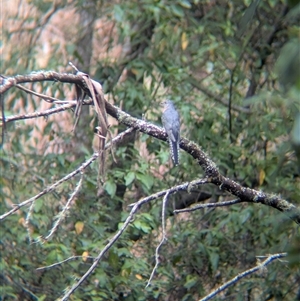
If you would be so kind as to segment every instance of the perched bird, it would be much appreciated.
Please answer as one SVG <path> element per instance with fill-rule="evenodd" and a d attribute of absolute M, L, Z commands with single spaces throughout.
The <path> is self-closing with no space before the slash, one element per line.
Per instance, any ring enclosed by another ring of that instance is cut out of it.
<path fill-rule="evenodd" d="M 170 100 L 166 100 L 161 103 L 163 107 L 162 119 L 162 123 L 165 129 L 168 136 L 170 148 L 171 156 L 175 165 L 178 165 L 179 159 L 179 152 L 180 130 L 180 119 L 179 114 L 176 109 L 172 101 Z"/>

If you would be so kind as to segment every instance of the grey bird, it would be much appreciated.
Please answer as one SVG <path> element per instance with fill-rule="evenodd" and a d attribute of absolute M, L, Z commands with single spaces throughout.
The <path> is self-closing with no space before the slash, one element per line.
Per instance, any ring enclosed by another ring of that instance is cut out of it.
<path fill-rule="evenodd" d="M 180 130 L 180 119 L 179 114 L 171 100 L 166 100 L 161 103 L 163 105 L 162 122 L 164 128 L 168 136 L 169 143 L 170 147 L 171 156 L 175 165 L 178 165 L 179 161 L 179 152 Z"/>

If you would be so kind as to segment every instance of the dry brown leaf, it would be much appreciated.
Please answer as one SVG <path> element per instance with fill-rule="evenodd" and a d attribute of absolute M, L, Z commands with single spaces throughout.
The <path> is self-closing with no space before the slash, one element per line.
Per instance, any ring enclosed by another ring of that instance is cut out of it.
<path fill-rule="evenodd" d="M 78 85 L 75 85 L 76 89 L 76 96 L 77 102 L 75 110 L 75 118 L 76 118 L 74 123 L 73 130 L 74 132 L 78 123 L 80 114 L 81 112 L 83 102 L 84 98 L 85 100 L 86 94 Z"/>
<path fill-rule="evenodd" d="M 108 132 L 108 123 L 106 110 L 105 105 L 105 100 L 102 88 L 102 86 L 99 82 L 92 80 L 88 74 L 81 72 L 70 62 L 69 64 L 76 70 L 76 75 L 81 75 L 83 79 L 83 83 L 89 91 L 94 104 L 98 119 L 97 134 L 99 141 L 98 145 L 99 159 L 99 177 L 102 181 L 104 180 L 105 164 L 105 145 L 106 139 Z M 75 111 L 76 120 L 73 129 L 74 131 L 78 122 L 84 98 L 88 92 L 84 90 L 81 87 L 76 85 L 77 103 Z"/>
<path fill-rule="evenodd" d="M 105 143 L 108 131 L 108 123 L 106 111 L 105 106 L 105 100 L 101 84 L 93 80 L 86 74 L 82 74 L 86 85 L 90 91 L 91 95 L 97 115 L 98 119 L 98 124 L 99 150 L 98 148 L 99 156 L 99 175 L 103 181 L 104 176 L 105 158 Z"/>

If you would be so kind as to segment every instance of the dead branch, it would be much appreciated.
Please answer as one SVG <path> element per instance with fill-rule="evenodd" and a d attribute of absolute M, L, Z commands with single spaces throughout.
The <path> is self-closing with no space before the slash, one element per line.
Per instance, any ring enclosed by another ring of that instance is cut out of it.
<path fill-rule="evenodd" d="M 221 292 L 228 288 L 228 287 L 233 285 L 235 284 L 241 279 L 245 277 L 258 271 L 263 271 L 267 265 L 276 259 L 278 259 L 287 256 L 287 253 L 279 253 L 277 254 L 269 255 L 267 259 L 260 263 L 258 262 L 257 266 L 253 268 L 247 270 L 239 274 L 212 292 L 208 295 L 203 298 L 202 298 L 198 301 L 206 301 L 211 299 Z"/>
<path fill-rule="evenodd" d="M 300 209 L 290 202 L 277 195 L 268 194 L 261 191 L 245 187 L 234 181 L 222 175 L 219 171 L 216 165 L 202 149 L 195 143 L 181 137 L 180 148 L 182 149 L 192 156 L 203 169 L 206 177 L 210 179 L 210 183 L 217 185 L 221 189 L 234 195 L 244 202 L 259 203 L 272 207 L 286 214 L 294 221 L 298 224 L 300 224 Z M 88 95 L 92 97 L 90 90 L 87 86 L 84 76 L 80 73 L 76 75 L 63 73 L 59 73 L 51 71 L 41 71 L 39 72 L 34 72 L 27 75 L 19 75 L 7 78 L 1 77 L 0 94 L 3 94 L 15 85 L 27 82 L 52 81 L 58 81 L 66 83 L 72 83 L 80 86 Z M 122 124 L 139 131 L 154 137 L 160 140 L 167 141 L 167 136 L 164 130 L 152 124 L 136 118 L 105 101 L 106 112 L 110 115 L 118 120 Z M 2 121 L 5 125 L 5 120 Z"/>
<path fill-rule="evenodd" d="M 47 187 L 42 191 L 36 195 L 31 198 L 20 203 L 15 205 L 11 210 L 5 213 L 0 216 L 0 221 L 5 219 L 7 217 L 20 209 L 25 206 L 30 205 L 36 200 L 48 193 L 49 193 L 55 189 L 61 184 L 77 175 L 77 174 L 81 173 L 93 162 L 98 158 L 99 154 L 100 153 L 96 152 L 92 155 L 92 157 L 87 160 L 83 163 L 75 170 L 59 180 Z M 114 143 L 118 143 L 121 140 L 125 138 L 125 136 L 129 135 L 133 130 L 134 129 L 130 128 L 121 133 L 112 140 L 112 143 L 108 143 L 106 146 L 106 149 L 110 148 Z"/>

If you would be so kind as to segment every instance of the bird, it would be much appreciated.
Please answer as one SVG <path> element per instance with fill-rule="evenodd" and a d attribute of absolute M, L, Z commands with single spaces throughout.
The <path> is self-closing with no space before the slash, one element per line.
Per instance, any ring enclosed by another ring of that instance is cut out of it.
<path fill-rule="evenodd" d="M 161 103 L 163 107 L 162 118 L 161 116 L 163 126 L 167 134 L 169 142 L 170 148 L 170 152 L 175 166 L 179 164 L 179 152 L 180 130 L 180 118 L 179 114 L 174 105 L 173 101 L 169 100 L 166 100 Z"/>

